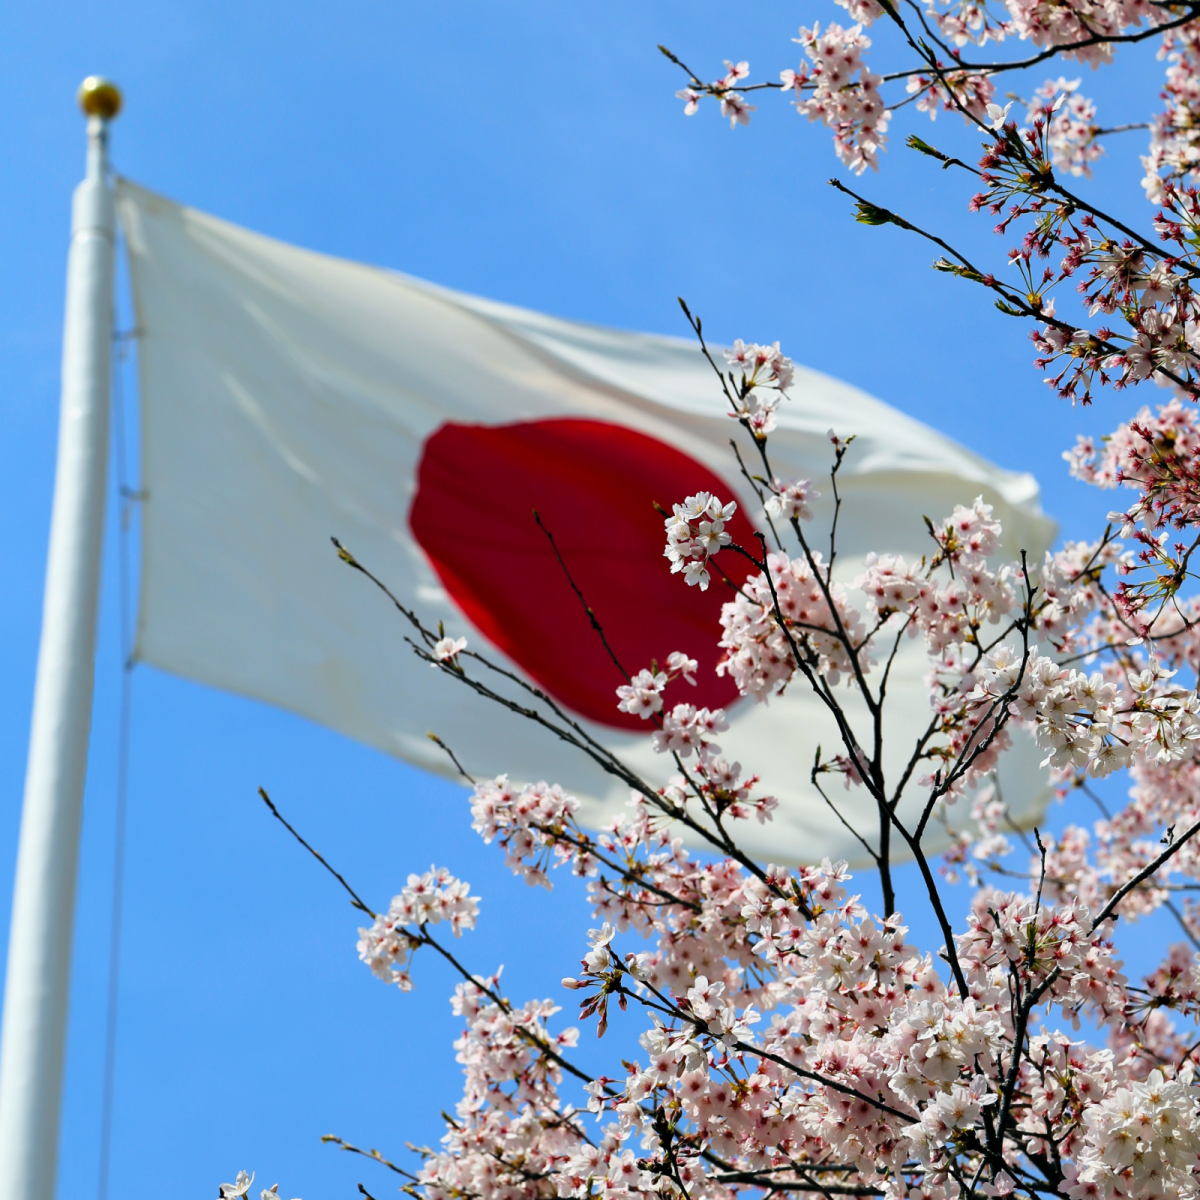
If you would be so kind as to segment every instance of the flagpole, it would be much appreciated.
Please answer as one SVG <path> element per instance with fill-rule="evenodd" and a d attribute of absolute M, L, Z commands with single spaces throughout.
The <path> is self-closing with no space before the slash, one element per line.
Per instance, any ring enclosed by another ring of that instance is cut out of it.
<path fill-rule="evenodd" d="M 66 294 L 58 448 L 41 632 L 11 918 L 0 1042 L 0 1200 L 52 1200 L 54 1194 L 69 985 L 71 939 L 94 680 L 94 662 L 107 465 L 113 306 L 114 206 L 107 179 L 106 126 L 121 108 L 120 92 L 107 81 L 92 76 L 80 87 L 79 102 L 87 116 L 87 173 L 74 192 Z"/>

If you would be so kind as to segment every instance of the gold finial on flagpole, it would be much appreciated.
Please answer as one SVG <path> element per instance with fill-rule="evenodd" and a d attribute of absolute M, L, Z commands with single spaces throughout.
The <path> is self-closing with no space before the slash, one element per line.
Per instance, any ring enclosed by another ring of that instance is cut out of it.
<path fill-rule="evenodd" d="M 119 114 L 122 106 L 122 94 L 115 84 L 101 76 L 94 75 L 86 78 L 81 84 L 77 94 L 78 103 L 85 114 L 98 117 L 106 121 L 113 119 Z"/>

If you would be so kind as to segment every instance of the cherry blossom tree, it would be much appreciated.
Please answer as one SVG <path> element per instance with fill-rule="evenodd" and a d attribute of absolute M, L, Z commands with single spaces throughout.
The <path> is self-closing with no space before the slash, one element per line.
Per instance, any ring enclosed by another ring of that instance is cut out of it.
<path fill-rule="evenodd" d="M 406 991 L 422 950 L 454 968 L 465 1089 L 440 1145 L 406 1168 L 369 1151 L 426 1200 L 729 1199 L 741 1193 L 910 1198 L 1200 1196 L 1200 965 L 1200 695 L 1200 596 L 1191 557 L 1200 544 L 1200 191 L 1200 4 L 1136 0 L 838 0 L 852 21 L 800 28 L 801 63 L 758 83 L 741 61 L 707 84 L 674 54 L 688 115 L 716 109 L 743 136 L 754 136 L 752 102 L 773 91 L 831 132 L 837 157 L 857 174 L 880 167 L 892 120 L 957 114 L 983 142 L 974 165 L 912 134 L 906 141 L 975 212 L 991 214 L 1007 249 L 995 267 L 970 261 L 942 237 L 834 179 L 866 226 L 890 225 L 937 246 L 936 268 L 990 293 L 1002 315 L 1029 323 L 1038 368 L 1059 397 L 1086 406 L 1101 386 L 1116 392 L 1153 382 L 1161 391 L 1101 442 L 1084 433 L 1063 455 L 1073 476 L 1123 496 L 1105 527 L 1036 561 L 1000 561 L 1000 527 L 988 505 L 970 496 L 928 528 L 929 553 L 913 562 L 880 545 L 851 583 L 835 580 L 836 528 L 816 528 L 812 500 L 836 489 L 854 441 L 831 430 L 826 480 L 782 479 L 772 467 L 771 436 L 793 372 L 778 343 L 709 347 L 700 320 L 684 307 L 742 443 L 737 460 L 769 532 L 739 546 L 727 529 L 736 501 L 708 493 L 678 498 L 664 518 L 664 570 L 679 574 L 678 587 L 725 588 L 720 664 L 744 696 L 765 705 L 785 687 L 809 689 L 835 720 L 841 743 L 802 768 L 836 812 L 836 786 L 867 790 L 878 816 L 873 829 L 852 829 L 879 875 L 880 912 L 866 909 L 845 864 L 763 865 L 738 848 L 741 822 L 772 820 L 771 783 L 721 753 L 725 714 L 688 703 L 697 663 L 678 652 L 662 663 L 621 663 L 612 704 L 646 722 L 664 765 L 662 780 L 645 779 L 602 746 L 550 696 L 397 602 L 412 650 L 445 678 L 552 732 L 630 790 L 628 813 L 600 833 L 579 824 L 576 799 L 553 782 L 470 779 L 473 828 L 523 880 L 549 888 L 555 868 L 584 878 L 596 924 L 559 997 L 517 1002 L 457 949 L 481 902 L 446 869 L 412 875 L 385 912 L 375 912 L 338 876 L 364 915 L 358 954 L 378 979 Z M 1125 44 L 1150 39 L 1167 63 L 1162 110 L 1143 126 L 1146 211 L 1114 216 L 1091 204 L 1084 189 L 1108 134 L 1068 64 L 1104 68 Z M 1064 794 L 1093 797 L 1103 813 L 1051 837 L 1014 830 L 993 777 L 1017 727 L 1031 731 Z M 928 656 L 929 719 L 902 771 L 884 770 L 889 674 L 900 645 L 921 638 Z M 616 1021 L 641 1050 L 596 1078 L 572 1058 L 580 1031 L 556 1019 L 568 996 L 599 1037 Z M 1161 909 L 1179 929 L 1148 978 L 1126 976 L 1117 931 Z M 931 910 L 941 944 L 910 945 L 903 911 Z M 1093 781 L 1122 771 L 1129 786 L 1124 808 L 1105 809 Z M 922 887 L 897 897 L 893 868 L 898 854 L 916 861 Z M 900 57 L 878 74 L 867 63 L 876 27 Z M 940 864 L 923 849 L 931 823 L 956 831 Z M 972 888 L 965 916 L 949 909 L 945 881 L 959 877 Z M 338 544 L 341 559 L 387 593 L 383 579 Z M 918 820 L 900 820 L 900 800 L 920 796 Z M 736 586 L 726 564 L 740 557 L 752 573 Z M 1027 100 L 998 91 L 1023 78 Z"/>

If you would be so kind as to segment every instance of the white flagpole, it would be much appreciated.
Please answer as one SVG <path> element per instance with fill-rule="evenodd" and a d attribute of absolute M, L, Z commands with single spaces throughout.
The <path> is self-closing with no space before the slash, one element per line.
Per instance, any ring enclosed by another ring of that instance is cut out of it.
<path fill-rule="evenodd" d="M 107 180 L 106 128 L 121 106 L 116 87 L 93 76 L 80 88 L 79 101 L 88 117 L 87 175 L 74 194 L 67 277 L 58 450 L 40 642 L 8 950 L 0 1047 L 0 1200 L 52 1200 L 54 1193 L 68 998 L 71 938 L 94 679 L 94 659 L 107 466 L 113 308 L 114 206 Z"/>

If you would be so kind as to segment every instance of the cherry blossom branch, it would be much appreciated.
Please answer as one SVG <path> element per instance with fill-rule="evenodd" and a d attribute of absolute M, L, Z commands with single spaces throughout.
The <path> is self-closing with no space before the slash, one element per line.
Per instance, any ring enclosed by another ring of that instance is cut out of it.
<path fill-rule="evenodd" d="M 626 867 L 606 857 L 598 850 L 594 841 L 577 828 L 574 834 L 565 828 L 552 828 L 534 820 L 529 826 L 547 836 L 571 846 L 614 872 L 628 886 L 641 888 L 659 896 L 662 903 L 677 906 L 697 912 L 701 911 L 701 905 L 677 895 L 644 878 L 644 871 L 639 863 L 633 861 Z M 473 786 L 477 783 L 464 769 L 451 748 L 440 738 L 430 732 L 428 737 L 448 755 L 462 776 Z"/>
<path fill-rule="evenodd" d="M 1021 138 L 1015 135 L 1015 125 L 999 131 L 987 124 L 964 104 L 954 89 L 944 82 L 946 92 L 965 119 L 974 124 L 987 136 L 994 139 L 1010 153 L 1019 156 L 1038 186 L 1027 189 L 1031 195 L 1049 190 L 1061 196 L 1070 206 L 1108 224 L 1132 240 L 1146 253 L 1158 259 L 1169 257 L 1159 244 L 1149 239 L 1110 214 L 1096 207 L 1061 182 L 1048 165 L 1034 162 Z M 914 134 L 905 142 L 908 146 L 942 162 L 944 169 L 954 165 L 983 181 L 985 177 L 978 167 L 970 166 L 960 159 L 944 155 Z M 1093 136 L 1149 127 L 1145 122 L 1094 131 Z M 1178 267 L 1191 278 L 1200 277 L 1200 269 L 1179 260 Z M 923 233 L 915 227 L 905 225 L 911 231 Z"/>
<path fill-rule="evenodd" d="M 1128 34 L 1094 34 L 1086 38 L 1054 45 L 1020 60 L 995 60 L 978 64 L 962 60 L 961 52 L 938 41 L 939 46 L 954 60 L 954 66 L 940 69 L 950 74 L 969 73 L 993 76 L 1017 70 L 1025 70 L 1055 58 L 1099 46 L 1139 43 L 1185 25 L 1200 16 L 1200 4 L 1190 3 L 1183 5 L 1171 3 L 1161 7 L 1185 8 L 1184 12 L 1168 20 Z M 658 45 L 660 52 L 688 76 L 689 85 L 702 94 L 719 98 L 730 91 L 745 92 L 769 90 L 789 90 L 781 83 L 767 80 L 726 86 L 704 82 L 673 53 L 663 45 Z M 907 80 L 932 69 L 918 47 L 917 52 L 922 65 L 880 73 L 879 80 L 884 83 Z M 902 18 L 894 11 L 888 14 L 906 31 Z M 815 84 L 801 84 L 802 90 L 812 90 Z"/>
<path fill-rule="evenodd" d="M 650 805 L 672 819 L 679 821 L 709 844 L 736 861 L 774 891 L 765 871 L 736 846 L 723 830 L 714 831 L 690 815 L 685 807 L 671 804 L 615 756 L 597 743 L 575 722 L 566 715 L 548 695 L 476 652 L 463 651 L 462 656 L 471 658 L 527 691 L 546 704 L 568 728 L 556 725 L 541 714 L 498 693 L 459 670 L 452 669 L 410 639 L 406 639 L 414 653 L 480 695 L 552 732 L 561 740 L 581 750 L 608 774 L 616 778 L 644 797 Z"/>
<path fill-rule="evenodd" d="M 405 933 L 413 947 L 427 945 L 447 961 L 464 980 L 475 987 L 507 1014 L 512 1014 L 511 1005 L 481 977 L 472 973 L 422 925 L 415 933 Z M 308 851 L 338 882 L 350 895 L 356 907 L 373 918 L 378 917 L 358 896 L 340 873 L 334 869 L 322 855 L 312 847 L 282 815 L 264 790 L 260 788 L 259 794 L 274 815 L 284 826 L 296 841 Z M 574 1065 L 538 1034 L 524 1025 L 515 1022 L 513 1027 L 526 1041 L 561 1068 L 584 1083 L 593 1083 L 593 1077 Z M 331 1137 L 323 1140 L 338 1140 Z"/>
<path fill-rule="evenodd" d="M 466 771 L 451 748 L 439 737 L 431 732 L 426 735 L 431 741 L 446 753 L 463 779 L 473 787 L 477 781 Z"/>
<path fill-rule="evenodd" d="M 766 494 L 762 485 L 766 482 L 759 477 L 751 475 L 745 464 L 739 447 L 735 439 L 731 438 L 729 444 L 737 460 L 740 472 L 754 491 L 759 501 L 763 506 L 763 513 L 770 529 L 778 550 L 783 553 L 785 547 L 777 530 L 770 512 L 766 507 Z"/>
<path fill-rule="evenodd" d="M 839 518 L 841 513 L 842 501 L 837 484 L 837 477 L 850 444 L 856 436 L 852 435 L 843 442 L 839 441 L 835 448 L 835 459 L 829 475 L 834 504 L 834 509 L 830 525 L 829 544 L 829 556 L 827 568 L 828 579 L 832 580 L 832 572 L 837 553 L 836 546 L 836 538 Z M 801 527 L 798 518 L 792 518 L 792 523 L 797 535 L 801 537 Z"/>
<path fill-rule="evenodd" d="M 967 985 L 953 948 L 953 934 L 932 874 L 919 842 L 933 806 L 991 746 L 1006 722 L 1008 705 L 1020 685 L 1029 657 L 1028 626 L 1033 604 L 1033 589 L 1026 566 L 1023 574 L 1027 591 L 1025 619 L 1023 623 L 1024 651 L 1020 676 L 1011 692 L 993 704 L 984 721 L 992 726 L 979 744 L 969 743 L 955 766 L 935 789 L 915 835 L 910 835 L 896 817 L 895 804 L 889 805 L 884 798 L 881 760 L 882 746 L 882 706 L 870 693 L 858 661 L 857 652 L 842 623 L 830 589 L 828 573 L 823 574 L 814 558 L 798 520 L 793 518 L 792 524 L 812 572 L 819 582 L 875 724 L 875 751 L 870 779 L 880 811 L 880 849 L 875 858 L 880 871 L 886 914 L 893 912 L 895 903 L 887 841 L 893 823 L 918 860 L 932 904 L 947 941 L 947 952 L 961 994 L 966 997 Z M 854 759 L 858 743 L 843 710 L 823 679 L 819 680 L 797 648 L 766 563 L 765 541 L 761 566 L 770 587 L 776 621 L 785 634 L 795 661 L 836 719 L 848 754 Z M 763 439 L 755 439 L 767 474 L 773 476 Z M 684 310 L 703 345 L 703 337 L 697 323 L 684 305 Z M 834 478 L 845 451 L 840 445 L 833 474 Z M 906 774 L 906 779 L 916 762 L 915 755 Z"/>
<path fill-rule="evenodd" d="M 640 863 L 625 867 L 605 857 L 596 847 L 595 842 L 581 832 L 574 836 L 564 830 L 552 829 L 537 821 L 530 823 L 530 827 L 574 847 L 587 856 L 612 870 L 629 886 L 644 889 L 660 897 L 661 903 L 680 907 L 697 913 L 702 911 L 702 905 L 675 894 L 645 878 L 639 873 Z"/>
<path fill-rule="evenodd" d="M 885 1194 L 882 1189 L 864 1184 L 817 1183 L 803 1169 L 803 1165 L 790 1163 L 786 1166 L 759 1171 L 752 1170 L 720 1172 L 708 1176 L 711 1181 L 721 1183 L 744 1183 L 763 1188 L 769 1196 L 773 1191 L 815 1193 L 827 1196 L 841 1195 L 880 1196 Z M 792 1171 L 801 1176 L 799 1180 L 779 1180 L 771 1177 L 771 1171 Z M 820 1167 L 815 1169 L 825 1172 L 831 1168 Z"/>
<path fill-rule="evenodd" d="M 815 756 L 814 764 L 810 774 L 811 782 L 827 805 L 842 825 L 863 847 L 868 854 L 878 865 L 880 856 L 861 835 L 858 831 L 851 826 L 823 789 L 818 779 L 818 775 L 823 769 L 820 761 L 821 749 L 818 744 Z"/>
<path fill-rule="evenodd" d="M 910 833 L 899 819 L 895 812 L 889 809 L 891 822 L 905 841 L 913 855 L 926 887 L 927 893 L 945 941 L 946 960 L 950 966 L 961 998 L 966 999 L 969 994 L 969 988 L 956 950 L 952 926 L 947 916 L 935 878 L 919 840 Z"/>
<path fill-rule="evenodd" d="M 1024 680 L 1030 657 L 1029 631 L 1035 590 L 1029 575 L 1025 551 L 1022 551 L 1022 574 L 1026 587 L 1025 617 L 1019 626 L 1023 644 L 1020 670 L 1012 686 L 990 704 L 979 724 L 989 732 L 977 744 L 972 738 L 942 782 L 934 787 L 915 833 L 919 842 L 935 803 L 947 794 L 954 786 L 987 751 L 1009 720 L 1009 707 L 1017 695 Z"/>
<path fill-rule="evenodd" d="M 638 985 L 655 996 L 660 1003 L 654 1004 L 639 991 L 626 988 L 620 980 L 629 972 L 610 947 L 609 951 L 613 974 L 612 980 L 606 984 L 610 991 L 634 1000 L 645 1008 L 663 1013 L 719 1043 L 723 1041 L 722 1034 L 713 1031 L 709 1023 L 690 1010 L 685 1012 L 678 1003 L 665 995 L 651 983 L 642 979 L 637 980 Z M 791 1073 L 867 1103 L 880 1111 L 908 1121 L 912 1114 L 902 1112 L 879 1099 L 839 1081 L 806 1069 L 771 1051 L 738 1038 L 732 1038 L 728 1047 L 739 1053 L 772 1062 Z"/>
<path fill-rule="evenodd" d="M 856 648 L 847 633 L 831 591 L 831 574 L 836 545 L 836 525 L 841 502 L 837 492 L 836 480 L 849 442 L 839 442 L 835 449 L 835 460 L 831 475 L 835 499 L 835 510 L 830 533 L 830 560 L 825 572 L 821 571 L 808 544 L 798 519 L 792 516 L 790 523 L 831 613 L 835 628 L 833 632 L 846 650 L 856 681 L 872 715 L 877 713 L 877 703 L 868 686 L 859 659 L 860 647 Z M 787 621 L 782 613 L 768 565 L 768 553 L 764 536 L 756 531 L 762 551 L 762 560 L 757 559 L 744 548 L 732 544 L 730 548 L 746 557 L 762 571 L 771 589 L 776 619 L 784 631 L 798 666 L 803 666 L 789 628 L 798 623 Z M 714 360 L 703 335 L 701 319 L 692 313 L 684 300 L 679 297 L 678 302 L 700 345 L 701 351 L 718 378 L 727 398 L 736 411 L 740 411 L 738 400 L 731 392 L 726 377 Z M 769 479 L 775 477 L 767 453 L 767 438 L 751 429 L 743 416 L 739 421 L 750 435 Z M 738 460 L 744 475 L 751 479 L 738 453 Z M 825 702 L 835 708 L 839 707 L 830 695 Z M 847 745 L 848 753 L 854 753 L 854 746 Z"/>
<path fill-rule="evenodd" d="M 882 673 L 878 696 L 881 708 L 885 701 L 890 674 L 903 638 L 907 632 L 912 621 L 912 616 L 910 614 L 905 616 L 897 631 Z M 885 623 L 881 621 L 879 628 Z M 899 801 L 897 796 L 894 802 Z"/>
<path fill-rule="evenodd" d="M 1040 983 L 1029 990 L 1024 1001 L 1018 1003 L 1013 1035 L 1012 1052 L 1009 1068 L 1004 1081 L 995 1128 L 995 1141 L 992 1148 L 993 1154 L 1002 1159 L 1002 1142 L 1012 1109 L 1022 1057 L 1029 1058 L 1024 1048 L 1029 1019 L 1036 1005 L 1061 977 L 1062 968 L 1056 965 Z"/>
<path fill-rule="evenodd" d="M 334 1144 L 341 1150 L 369 1158 L 414 1183 L 421 1183 L 420 1177 L 398 1166 L 384 1157 L 376 1149 L 364 1150 L 347 1142 L 338 1135 L 328 1134 L 321 1135 L 320 1142 Z"/>
<path fill-rule="evenodd" d="M 1090 331 L 1084 330 L 1029 304 L 1023 296 L 991 275 L 980 272 L 959 252 L 941 238 L 913 224 L 902 217 L 865 199 L 834 178 L 829 181 L 831 186 L 856 200 L 859 206 L 856 218 L 860 223 L 871 225 L 893 224 L 939 246 L 955 259 L 960 265 L 933 263 L 935 268 L 979 284 L 998 293 L 1006 304 L 1019 311 L 1008 315 L 1026 316 L 1072 335 L 1083 333 L 1088 340 L 1089 348 L 1096 354 L 1119 354 L 1120 347 Z M 1197 390 L 1197 385 L 1188 381 L 1165 367 L 1157 367 L 1156 372 L 1191 394 Z"/>
<path fill-rule="evenodd" d="M 812 663 L 801 652 L 791 632 L 794 624 L 783 615 L 777 591 L 769 570 L 763 570 L 772 597 L 773 613 L 788 643 L 795 663 L 836 720 L 848 753 L 854 754 L 857 741 L 849 725 L 844 711 L 833 695 L 827 682 L 816 672 Z M 728 548 L 744 555 L 761 568 L 765 568 L 765 561 L 761 561 L 734 543 Z M 762 543 L 765 557 L 765 535 L 755 532 Z M 852 645 L 847 637 L 844 645 Z M 829 630 L 820 630 L 826 633 L 834 632 Z"/>
<path fill-rule="evenodd" d="M 378 915 L 367 906 L 339 872 L 329 864 L 327 860 L 301 836 L 279 811 L 264 788 L 259 787 L 258 793 L 273 815 L 304 848 L 334 877 L 351 898 L 352 905 L 373 919 Z"/>
<path fill-rule="evenodd" d="M 961 61 L 957 64 L 964 70 L 994 74 L 1015 70 L 1027 69 L 1060 55 L 1096 46 L 1137 43 L 1184 25 L 1195 19 L 1200 13 L 1200 4 L 1189 3 L 1185 5 L 1171 5 L 1171 7 L 1183 7 L 1187 10 L 1178 17 L 1130 34 L 1099 34 L 1071 43 L 1056 45 L 1024 59 L 986 64 L 975 64 Z"/>
<path fill-rule="evenodd" d="M 470 982 L 507 1014 L 511 1014 L 513 1008 L 501 995 L 482 981 L 481 977 L 473 974 L 445 947 L 422 927 L 420 934 L 421 944 L 428 945 L 452 966 L 466 982 Z M 584 1083 L 593 1083 L 594 1077 L 576 1066 L 558 1052 L 534 1031 L 523 1025 L 516 1024 L 512 1027 L 533 1046 L 562 1069 Z"/>
<path fill-rule="evenodd" d="M 461 665 L 448 663 L 432 653 L 436 638 L 431 630 L 426 629 L 415 613 L 402 604 L 382 581 L 356 559 L 336 538 L 331 538 L 341 560 L 372 582 L 420 634 L 422 646 L 410 638 L 405 639 L 416 655 L 448 676 L 495 703 L 553 733 L 561 740 L 583 752 L 607 773 L 640 794 L 655 808 L 684 825 L 775 890 L 765 871 L 739 848 L 722 828 L 714 832 L 687 812 L 685 807 L 668 804 L 661 795 L 564 712 L 548 694 L 477 652 L 465 650 L 455 657 L 470 658 L 544 703 L 563 725 L 557 725 L 537 711 L 506 697 L 466 674 Z"/>
<path fill-rule="evenodd" d="M 546 536 L 562 571 L 584 610 L 593 630 L 599 638 L 603 647 L 611 660 L 627 683 L 631 681 L 630 673 L 623 665 L 608 641 L 602 626 L 593 609 L 587 602 L 583 593 L 575 581 L 563 558 L 552 533 L 543 522 L 538 511 L 534 508 L 533 513 L 534 520 Z"/>
<path fill-rule="evenodd" d="M 1100 137 L 1125 132 L 1141 130 L 1146 130 L 1152 128 L 1150 122 L 1135 122 L 1104 128 L 1097 128 L 1092 131 L 1092 137 Z"/>
<path fill-rule="evenodd" d="M 1154 874 L 1200 831 L 1200 819 L 1177 838 L 1172 840 L 1171 845 L 1116 891 L 1094 920 L 1092 927 L 1093 931 L 1115 912 L 1116 908 L 1125 897 L 1143 882 Z"/>
<path fill-rule="evenodd" d="M 908 32 L 907 26 L 894 4 L 889 3 L 885 9 L 896 24 L 900 26 L 911 47 L 921 52 L 922 48 L 928 53 L 930 62 L 939 74 L 939 80 L 945 86 L 945 82 L 941 77 L 941 65 L 924 42 L 914 43 Z M 914 0 L 904 0 L 918 18 L 926 36 L 946 55 L 958 59 L 955 50 L 944 43 L 931 29 L 924 13 Z"/>
<path fill-rule="evenodd" d="M 1200 951 L 1200 940 L 1187 921 L 1184 915 L 1170 899 L 1165 899 L 1162 906 L 1169 912 L 1176 921 L 1183 933 L 1197 950 Z"/>

